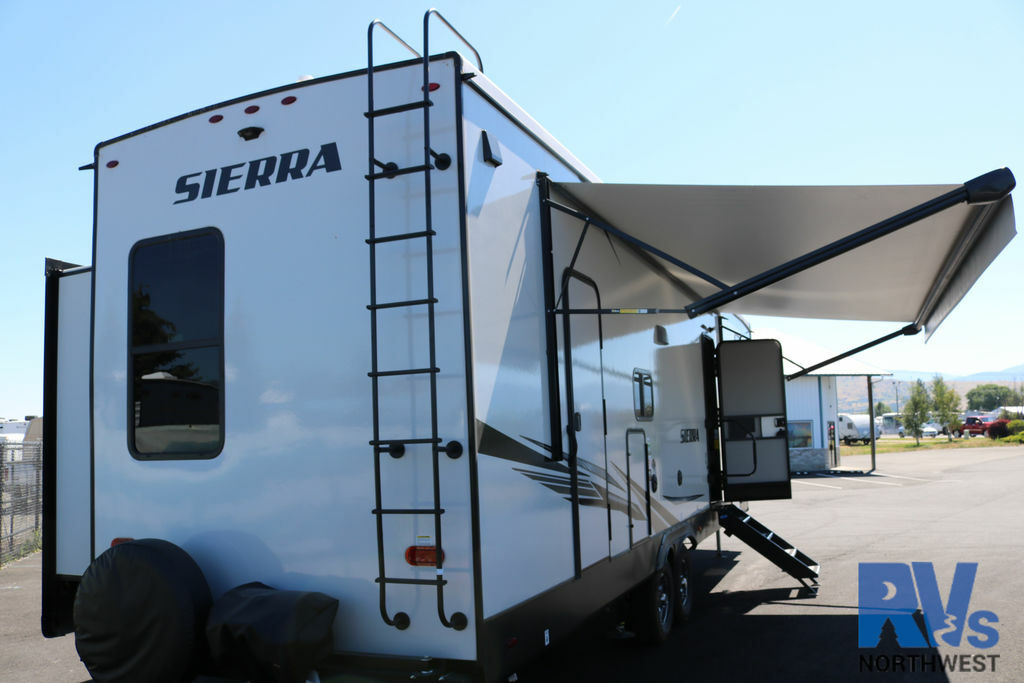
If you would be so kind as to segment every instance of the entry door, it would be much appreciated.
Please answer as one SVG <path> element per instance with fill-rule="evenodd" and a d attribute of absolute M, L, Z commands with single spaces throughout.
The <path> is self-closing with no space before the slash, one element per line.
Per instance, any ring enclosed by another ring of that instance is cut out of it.
<path fill-rule="evenodd" d="M 722 434 L 723 494 L 726 501 L 791 498 L 791 492 L 784 382 L 780 344 L 775 340 L 752 340 L 748 341 L 725 341 L 718 345 L 718 370 Z"/>
<path fill-rule="evenodd" d="M 566 375 L 565 408 L 566 431 L 569 445 L 570 465 L 576 476 L 578 493 L 575 513 L 579 526 L 579 558 L 581 569 L 609 556 L 609 527 L 611 511 L 608 504 L 607 456 L 606 452 L 601 318 L 598 313 L 565 314 L 563 324 Z M 596 283 L 584 275 L 574 272 L 566 272 L 564 309 L 600 309 L 600 301 Z"/>

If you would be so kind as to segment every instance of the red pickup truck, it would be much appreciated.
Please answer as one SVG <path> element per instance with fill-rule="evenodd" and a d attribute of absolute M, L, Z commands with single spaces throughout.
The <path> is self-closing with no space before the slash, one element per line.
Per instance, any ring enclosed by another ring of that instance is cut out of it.
<path fill-rule="evenodd" d="M 1008 420 L 998 419 L 992 419 L 985 416 L 971 416 L 965 418 L 961 429 L 954 431 L 954 436 L 959 437 L 963 435 L 971 436 L 976 435 L 988 436 L 988 432 L 992 425 L 1001 422 L 1005 424 Z"/>

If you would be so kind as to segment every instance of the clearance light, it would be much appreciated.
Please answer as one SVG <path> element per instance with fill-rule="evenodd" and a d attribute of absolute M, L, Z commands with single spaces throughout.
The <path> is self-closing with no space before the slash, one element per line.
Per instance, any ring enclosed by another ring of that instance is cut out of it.
<path fill-rule="evenodd" d="M 260 107 L 257 105 L 250 105 L 243 110 L 247 114 L 253 114 L 259 111 Z"/>
<path fill-rule="evenodd" d="M 116 537 L 110 542 L 110 547 L 114 547 L 121 544 L 133 541 L 135 538 L 127 537 Z"/>
<path fill-rule="evenodd" d="M 417 545 L 408 547 L 405 552 L 405 558 L 408 564 L 412 566 L 437 566 L 436 546 L 421 546 Z M 444 553 L 442 549 L 441 554 L 442 564 L 444 560 Z"/>
<path fill-rule="evenodd" d="M 211 116 L 208 120 L 209 120 L 209 122 L 214 124 L 219 122 L 223 120 L 223 115 L 217 114 Z"/>
<path fill-rule="evenodd" d="M 287 96 L 281 100 L 281 104 L 284 105 L 288 105 L 292 104 L 298 100 L 295 96 Z"/>
<path fill-rule="evenodd" d="M 440 84 L 435 82 L 430 82 L 427 87 L 427 88 L 429 92 L 433 92 L 439 89 L 440 88 Z M 421 87 L 421 91 L 425 88 Z"/>

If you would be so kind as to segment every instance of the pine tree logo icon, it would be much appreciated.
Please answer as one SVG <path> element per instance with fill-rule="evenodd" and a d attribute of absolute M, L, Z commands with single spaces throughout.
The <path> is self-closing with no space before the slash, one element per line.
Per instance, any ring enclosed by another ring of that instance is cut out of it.
<path fill-rule="evenodd" d="M 879 639 L 875 649 L 884 650 L 888 651 L 901 649 L 895 627 L 888 617 L 883 624 L 879 635 Z"/>

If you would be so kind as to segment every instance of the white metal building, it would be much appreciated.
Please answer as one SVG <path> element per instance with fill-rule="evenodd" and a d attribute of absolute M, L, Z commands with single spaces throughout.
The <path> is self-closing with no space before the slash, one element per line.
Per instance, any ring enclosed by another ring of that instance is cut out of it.
<path fill-rule="evenodd" d="M 836 436 L 838 409 L 837 377 L 844 376 L 864 377 L 866 383 L 872 376 L 887 376 L 892 374 L 853 358 L 847 358 L 786 382 L 787 421 L 790 443 L 790 465 L 792 471 L 812 471 L 829 469 L 839 465 L 839 442 Z M 777 338 L 782 345 L 785 375 L 790 375 L 836 355 L 831 351 L 775 329 L 757 329 L 754 338 Z"/>

